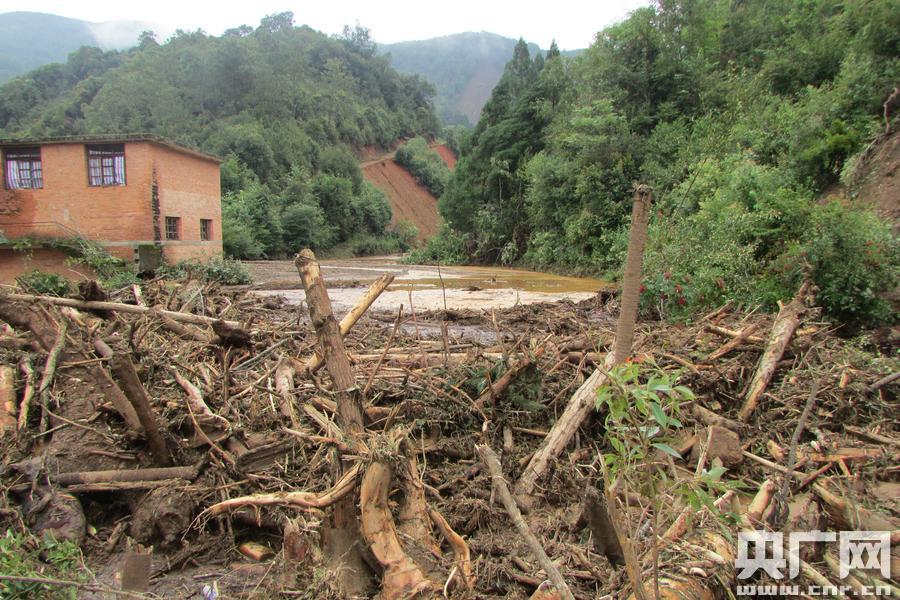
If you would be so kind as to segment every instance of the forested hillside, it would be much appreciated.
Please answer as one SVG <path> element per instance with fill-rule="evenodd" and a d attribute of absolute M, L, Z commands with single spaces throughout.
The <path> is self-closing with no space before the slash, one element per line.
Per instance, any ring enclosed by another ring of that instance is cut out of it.
<path fill-rule="evenodd" d="M 256 29 L 243 25 L 216 37 L 199 32 L 179 32 L 163 45 L 144 35 L 139 46 L 126 52 L 107 52 L 85 47 L 71 55 L 67 63 L 45 66 L 0 87 L 0 137 L 33 137 L 109 133 L 150 133 L 227 158 L 222 167 L 225 250 L 238 257 L 276 257 L 307 246 L 322 250 L 338 244 L 368 246 L 368 237 L 384 235 L 391 211 L 382 193 L 364 182 L 352 149 L 366 145 L 390 145 L 396 138 L 437 134 L 438 121 L 431 104 L 433 88 L 419 77 L 399 75 L 376 50 L 367 30 L 357 27 L 336 40 L 305 26 L 295 27 L 291 12 L 266 17 Z"/>
<path fill-rule="evenodd" d="M 446 125 L 474 125 L 478 120 L 481 108 L 490 96 L 491 91 L 500 78 L 516 40 L 487 32 L 467 32 L 432 39 L 402 42 L 380 46 L 380 51 L 391 56 L 392 65 L 402 73 L 419 74 L 436 87 L 435 105 L 441 118 Z M 540 51 L 536 45 L 530 43 L 529 50 L 535 54 Z"/>
<path fill-rule="evenodd" d="M 891 308 L 880 296 L 897 282 L 897 245 L 886 222 L 846 203 L 816 201 L 820 192 L 851 174 L 859 153 L 885 129 L 881 105 L 900 79 L 900 12 L 896 0 L 817 0 L 784 3 L 712 1 L 660 2 L 633 12 L 628 19 L 601 32 L 592 48 L 571 62 L 554 51 L 532 58 L 525 43 L 519 42 L 441 199 L 440 207 L 448 227 L 422 256 L 435 260 L 524 263 L 535 266 L 613 275 L 622 258 L 633 183 L 644 182 L 656 189 L 645 267 L 644 307 L 669 317 L 731 299 L 768 306 L 791 295 L 801 279 L 809 274 L 819 287 L 819 302 L 830 315 L 850 321 L 893 319 Z"/>

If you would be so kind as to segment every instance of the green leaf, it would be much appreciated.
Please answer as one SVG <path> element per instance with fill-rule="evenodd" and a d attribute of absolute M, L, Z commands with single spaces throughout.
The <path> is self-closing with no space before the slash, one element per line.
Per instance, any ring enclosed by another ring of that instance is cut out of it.
<path fill-rule="evenodd" d="M 651 445 L 675 458 L 681 459 L 682 457 L 680 453 L 669 445 L 661 442 L 656 442 Z"/>
<path fill-rule="evenodd" d="M 660 426 L 665 427 L 669 424 L 669 420 L 667 416 L 661 406 L 656 402 L 651 402 L 650 407 L 653 417 Z"/>
<path fill-rule="evenodd" d="M 674 386 L 673 391 L 679 394 L 680 397 L 685 400 L 694 400 L 696 397 L 694 393 L 690 389 L 685 386 Z"/>
<path fill-rule="evenodd" d="M 727 468 L 722 466 L 718 466 L 704 472 L 703 479 L 708 479 L 712 481 L 718 481 L 721 477 L 721 476 L 727 472 Z"/>

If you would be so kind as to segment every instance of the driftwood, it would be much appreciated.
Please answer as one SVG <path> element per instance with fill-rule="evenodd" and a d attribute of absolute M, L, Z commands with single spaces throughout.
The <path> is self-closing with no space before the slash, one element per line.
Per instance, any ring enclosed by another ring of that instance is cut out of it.
<path fill-rule="evenodd" d="M 41 379 L 38 389 L 38 393 L 43 410 L 42 427 L 47 423 L 50 400 L 50 394 L 59 358 L 66 344 L 66 338 L 68 327 L 68 322 L 64 317 L 60 324 L 56 341 L 48 353 Z"/>
<path fill-rule="evenodd" d="M 531 531 L 521 514 L 518 507 L 509 490 L 505 480 L 496 454 L 485 444 L 475 445 L 476 451 L 490 473 L 492 484 L 492 488 L 496 493 L 517 530 L 548 577 L 562 597 L 567 600 L 575 600 L 572 594 L 559 571 L 547 555 L 540 543 Z"/>
<path fill-rule="evenodd" d="M 35 393 L 35 374 L 29 357 L 23 356 L 20 360 L 20 368 L 24 381 L 24 388 L 18 414 L 18 429 L 22 430 L 26 428 L 30 411 L 31 402 Z"/>
<path fill-rule="evenodd" d="M 343 318 L 338 325 L 341 337 L 345 336 L 365 313 L 372 304 L 390 284 L 396 277 L 392 274 L 386 274 L 371 284 L 367 290 L 354 306 Z M 314 372 L 322 366 L 323 362 L 323 357 L 318 352 L 305 362 L 304 368 L 310 372 Z"/>
<path fill-rule="evenodd" d="M 321 355 L 331 378 L 336 401 L 337 425 L 353 440 L 364 431 L 364 419 L 363 404 L 344 345 L 339 326 L 333 314 L 326 287 L 313 251 L 306 249 L 297 255 L 294 262 L 305 290 L 311 321 L 319 343 Z M 335 504 L 331 521 L 334 533 L 326 544 L 326 551 L 330 559 L 352 575 L 342 579 L 342 592 L 350 596 L 365 593 L 367 574 L 359 543 L 360 531 L 357 516 L 357 495 L 355 486 Z M 339 461 L 338 468 L 345 472 L 351 467 L 347 461 Z"/>
<path fill-rule="evenodd" d="M 892 543 L 900 543 L 900 521 L 861 506 L 851 500 L 839 496 L 831 491 L 824 485 L 820 483 L 813 483 L 813 490 L 823 503 L 829 518 L 839 529 L 848 530 L 891 531 Z"/>
<path fill-rule="evenodd" d="M 738 419 L 745 422 L 750 418 L 773 376 L 779 362 L 800 322 L 801 317 L 806 311 L 806 302 L 810 286 L 808 281 L 802 285 L 793 299 L 781 308 L 774 322 L 765 351 L 761 357 L 743 404 L 738 414 Z"/>
<path fill-rule="evenodd" d="M 444 517 L 436 510 L 433 509 L 428 512 L 432 522 L 438 529 L 451 547 L 456 558 L 455 565 L 463 581 L 464 587 L 468 590 L 473 590 L 475 583 L 475 576 L 474 576 L 470 550 L 464 539 L 460 535 L 454 531 Z"/>
<path fill-rule="evenodd" d="M 475 401 L 475 406 L 479 408 L 483 407 L 485 403 L 500 396 L 522 371 L 532 365 L 536 359 L 540 357 L 544 351 L 544 347 L 542 346 L 535 351 L 533 356 L 526 356 L 512 363 L 505 373 L 488 387 Z"/>
<path fill-rule="evenodd" d="M 155 463 L 162 467 L 172 466 L 172 460 L 155 413 L 151 407 L 149 398 L 144 387 L 139 378 L 134 365 L 128 357 L 122 354 L 115 354 L 110 362 L 110 367 L 112 372 L 135 411 L 142 426 Z"/>
<path fill-rule="evenodd" d="M 745 327 L 734 337 L 719 348 L 708 355 L 703 362 L 711 363 L 716 361 L 725 356 L 737 348 L 750 338 L 750 336 L 756 332 L 758 325 L 754 323 Z"/>
<path fill-rule="evenodd" d="M 292 427 L 296 428 L 299 426 L 299 422 L 294 400 L 294 376 L 296 371 L 291 361 L 282 359 L 277 366 L 274 374 L 275 384 L 275 388 L 279 396 L 279 408 L 282 415 L 289 419 Z"/>
<path fill-rule="evenodd" d="M 84 310 L 95 311 L 110 311 L 144 315 L 157 313 L 162 314 L 176 321 L 198 325 L 211 325 L 220 319 L 188 313 L 151 308 L 143 306 L 101 301 L 85 301 L 58 297 L 11 293 L 2 295 L 3 300 L 18 301 L 29 303 L 42 303 L 60 306 L 67 306 Z M 234 328 L 241 328 L 241 323 L 234 321 L 222 321 L 227 325 Z"/>
<path fill-rule="evenodd" d="M 141 435 L 145 432 L 142 423 L 133 405 L 126 396 L 124 392 L 112 378 L 103 367 L 96 367 L 92 370 L 99 387 L 104 390 L 106 396 L 123 419 L 126 425 L 131 431 Z M 109 360 L 115 355 L 112 349 L 104 342 L 98 338 L 94 342 L 94 348 L 96 353 L 103 358 Z"/>
<path fill-rule="evenodd" d="M 734 338 L 741 336 L 744 330 L 738 331 L 730 329 L 720 326 L 711 324 L 707 324 L 704 328 L 708 331 L 725 337 Z M 755 344 L 763 344 L 766 340 L 762 337 L 752 334 L 745 336 L 745 341 Z"/>
<path fill-rule="evenodd" d="M 166 310 L 161 307 L 154 307 L 150 314 L 162 324 L 164 328 L 172 332 L 181 337 L 191 339 L 205 343 L 212 343 L 212 336 L 206 331 L 177 321 L 168 315 Z"/>
<path fill-rule="evenodd" d="M 119 484 L 155 482 L 166 480 L 192 480 L 196 478 L 201 465 L 172 467 L 110 470 L 69 472 L 49 475 L 49 481 L 67 489 L 70 486 L 95 486 L 94 490 L 107 489 L 115 489 L 115 486 L 105 486 L 105 484 Z M 32 487 L 31 483 L 12 485 L 11 490 L 18 492 L 28 491 Z"/>
<path fill-rule="evenodd" d="M 187 394 L 187 403 L 192 415 L 203 428 L 226 430 L 230 429 L 230 424 L 227 419 L 214 413 L 209 407 L 204 400 L 200 389 L 184 377 L 176 370 L 172 368 L 172 372 L 177 382 L 184 390 Z"/>
<path fill-rule="evenodd" d="M 249 506 L 255 507 L 270 506 L 286 506 L 303 509 L 323 509 L 336 503 L 355 490 L 361 467 L 357 464 L 345 472 L 341 478 L 332 488 L 320 494 L 305 492 L 282 492 L 238 497 L 222 501 L 207 508 L 204 512 L 214 516 Z"/>
<path fill-rule="evenodd" d="M 384 600 L 397 600 L 415 597 L 420 594 L 427 597 L 440 589 L 406 553 L 401 544 L 393 519 L 388 501 L 392 476 L 391 467 L 385 462 L 374 462 L 368 468 L 360 486 L 361 530 L 370 550 L 383 570 L 382 581 L 382 590 L 378 597 Z"/>
<path fill-rule="evenodd" d="M 11 366 L 4 365 L 0 367 L 0 434 L 8 431 L 15 432 L 17 428 L 17 416 L 15 374 L 15 369 Z"/>
<path fill-rule="evenodd" d="M 532 495 L 537 482 L 545 473 L 548 467 L 559 455 L 568 444 L 584 420 L 593 408 L 597 392 L 606 382 L 609 370 L 630 356 L 640 285 L 640 275 L 652 196 L 651 188 L 641 185 L 635 191 L 631 226 L 623 285 L 622 304 L 617 324 L 616 339 L 613 352 L 608 354 L 603 368 L 599 368 L 579 387 L 539 448 L 534 454 L 518 480 L 514 488 L 517 498 L 524 508 L 528 508 L 533 501 Z"/>

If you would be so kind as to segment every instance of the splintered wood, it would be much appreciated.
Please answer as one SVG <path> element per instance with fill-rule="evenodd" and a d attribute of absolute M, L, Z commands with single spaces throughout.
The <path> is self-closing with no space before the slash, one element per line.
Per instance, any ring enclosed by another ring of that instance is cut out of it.
<path fill-rule="evenodd" d="M 197 564 L 219 583 L 221 597 L 427 597 L 636 598 L 724 598 L 734 581 L 732 538 L 741 530 L 778 526 L 892 531 L 892 543 L 900 543 L 900 525 L 892 511 L 900 444 L 895 407 L 900 365 L 893 357 L 840 338 L 817 318 L 805 288 L 776 315 L 724 305 L 693 323 L 639 322 L 633 286 L 640 286 L 639 239 L 633 240 L 621 299 L 604 295 L 585 302 L 519 306 L 494 312 L 402 310 L 372 314 L 372 306 L 393 276 L 377 278 L 342 320 L 335 318 L 320 267 L 312 252 L 301 252 L 295 264 L 308 300 L 302 310 L 281 300 L 201 281 L 152 281 L 109 294 L 85 285 L 88 301 L 0 293 L 0 420 L 6 469 L 0 476 L 9 501 L 0 513 L 10 529 L 22 527 L 81 542 L 89 532 L 96 541 L 84 549 L 88 565 L 120 560 L 133 540 L 155 551 L 149 591 L 164 597 L 187 565 Z M 603 416 L 592 417 L 598 391 L 620 360 L 635 361 L 640 386 L 662 371 L 697 397 L 680 405 L 669 449 L 630 467 L 640 476 L 664 470 L 667 482 L 653 497 L 600 476 L 612 464 Z M 822 563 L 803 557 L 802 580 L 823 586 L 838 580 L 830 554 Z M 635 236 L 649 211 L 650 190 L 641 186 L 635 191 Z M 872 581 L 861 573 L 851 573 L 858 590 Z"/>

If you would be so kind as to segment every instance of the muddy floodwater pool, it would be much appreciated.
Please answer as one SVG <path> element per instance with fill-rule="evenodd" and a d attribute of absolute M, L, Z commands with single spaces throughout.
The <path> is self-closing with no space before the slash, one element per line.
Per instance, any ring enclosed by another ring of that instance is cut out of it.
<path fill-rule="evenodd" d="M 411 300 L 414 310 L 439 310 L 445 307 L 452 310 L 504 308 L 516 305 L 563 300 L 580 301 L 591 297 L 608 285 L 600 279 L 572 277 L 509 268 L 456 266 L 439 267 L 400 264 L 397 257 L 321 260 L 322 271 L 336 313 L 346 312 L 364 292 L 369 283 L 386 273 L 395 274 L 394 282 L 378 299 L 372 307 L 374 311 L 395 312 L 402 303 L 408 311 Z M 299 303 L 306 298 L 294 265 L 289 261 L 247 261 L 260 294 L 283 296 L 288 302 Z"/>

